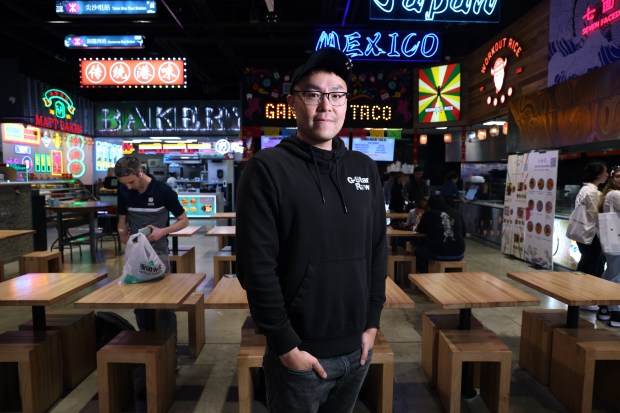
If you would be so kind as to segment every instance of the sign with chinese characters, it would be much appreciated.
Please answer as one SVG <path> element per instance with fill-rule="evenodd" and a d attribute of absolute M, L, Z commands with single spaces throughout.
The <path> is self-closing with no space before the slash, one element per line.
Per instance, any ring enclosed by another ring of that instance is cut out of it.
<path fill-rule="evenodd" d="M 315 51 L 327 47 L 333 47 L 339 49 L 353 60 L 376 61 L 395 61 L 400 62 L 423 61 L 438 61 L 440 57 L 440 45 L 439 36 L 434 33 L 389 31 L 391 32 L 367 31 L 322 30 L 324 31 L 316 31 Z"/>
<path fill-rule="evenodd" d="M 615 3 L 620 3 L 620 1 L 614 0 L 602 0 L 596 7 L 592 7 L 588 4 L 585 13 L 582 17 L 585 26 L 582 30 L 582 35 L 588 35 L 604 27 L 609 25 L 620 17 L 620 7 Z"/>
<path fill-rule="evenodd" d="M 97 104 L 95 111 L 96 132 L 98 136 L 150 136 L 154 134 L 158 136 L 201 135 L 217 136 L 238 135 L 240 128 L 240 121 L 238 101 L 189 101 L 187 102 L 114 102 Z"/>
<path fill-rule="evenodd" d="M 451 64 L 447 65 L 437 66 L 419 70 L 418 109 L 418 121 L 422 123 L 435 122 L 456 121 L 460 120 L 461 93 L 461 71 L 460 64 Z"/>
<path fill-rule="evenodd" d="M 140 35 L 82 35 L 78 36 L 74 35 L 65 36 L 64 44 L 66 48 L 71 49 L 140 49 L 144 48 L 144 36 Z"/>
<path fill-rule="evenodd" d="M 522 53 L 522 47 L 519 41 L 509 37 L 504 37 L 494 42 L 484 58 L 481 67 L 481 74 L 489 73 L 492 79 L 493 84 L 491 88 L 483 87 L 479 90 L 488 95 L 486 101 L 488 105 L 498 106 L 498 104 L 504 104 L 508 97 L 512 96 L 514 92 L 514 76 L 522 73 L 523 69 L 516 64 Z"/>
<path fill-rule="evenodd" d="M 390 20 L 436 22 L 436 21 L 478 23 L 497 23 L 500 19 L 500 0 L 414 0 L 370 0 L 370 20 Z"/>
<path fill-rule="evenodd" d="M 185 58 L 181 59 L 137 59 L 133 60 L 113 59 L 104 60 L 92 59 L 80 59 L 80 87 L 96 87 L 105 86 L 128 87 L 185 87 L 186 83 L 185 64 Z"/>
<path fill-rule="evenodd" d="M 106 15 L 135 17 L 136 16 L 146 16 L 156 14 L 157 10 L 156 0 L 135 0 L 131 1 L 117 0 L 56 0 L 56 12 L 59 16 L 66 17 L 103 17 Z"/>

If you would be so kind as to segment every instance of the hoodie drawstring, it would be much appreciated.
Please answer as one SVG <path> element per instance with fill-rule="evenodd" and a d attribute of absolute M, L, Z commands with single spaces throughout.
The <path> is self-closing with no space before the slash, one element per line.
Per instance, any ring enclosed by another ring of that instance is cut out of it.
<path fill-rule="evenodd" d="M 339 168 L 338 163 L 335 158 L 335 154 L 333 154 L 333 159 L 335 163 L 336 167 L 336 182 L 337 188 L 345 214 L 349 213 L 348 212 L 348 209 L 345 201 L 339 177 Z"/>
<path fill-rule="evenodd" d="M 314 149 L 315 148 L 311 147 L 311 154 L 314 164 L 316 172 L 316 178 L 313 177 L 317 183 L 319 189 L 323 204 L 327 204 L 325 199 L 322 185 L 320 177 L 320 174 L 317 161 L 314 153 Z"/>

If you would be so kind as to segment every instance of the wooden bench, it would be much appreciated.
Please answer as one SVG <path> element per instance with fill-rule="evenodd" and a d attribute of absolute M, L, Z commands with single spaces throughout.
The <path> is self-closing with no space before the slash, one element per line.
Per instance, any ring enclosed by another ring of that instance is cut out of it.
<path fill-rule="evenodd" d="M 54 252 L 50 251 L 36 251 L 21 256 L 19 259 L 19 271 L 20 275 L 28 273 L 40 273 L 38 272 L 48 273 L 61 272 L 62 268 L 60 253 L 58 251 Z"/>
<path fill-rule="evenodd" d="M 62 367 L 63 384 L 65 389 L 72 390 L 96 369 L 96 328 L 94 312 L 80 313 L 65 311 L 47 311 L 46 316 L 46 325 L 48 330 L 58 331 L 61 345 Z M 32 320 L 22 324 L 17 328 L 24 331 L 32 330 Z"/>
<path fill-rule="evenodd" d="M 449 330 L 457 330 L 459 323 L 459 311 L 449 310 L 433 310 L 431 311 L 425 311 L 422 316 L 422 342 L 421 365 L 432 387 L 437 387 L 438 351 L 438 346 L 439 332 Z M 482 329 L 483 327 L 477 318 L 472 315 L 471 324 L 471 329 Z"/>
<path fill-rule="evenodd" d="M 549 373 L 551 358 L 553 330 L 557 328 L 562 328 L 566 327 L 566 316 L 567 311 L 562 309 L 533 309 L 529 310 L 523 310 L 522 317 L 521 334 L 519 358 L 519 365 L 535 379 L 545 386 L 549 385 Z M 594 328 L 593 324 L 584 319 L 580 319 L 579 328 Z"/>
<path fill-rule="evenodd" d="M 218 285 L 217 284 L 224 274 L 232 273 L 232 263 L 236 261 L 236 256 L 230 252 L 224 251 L 220 251 L 215 255 L 213 259 L 214 265 L 214 285 Z"/>
<path fill-rule="evenodd" d="M 62 378 L 59 333 L 50 331 L 43 332 L 23 331 L 8 331 L 0 335 L 0 375 L 2 386 L 0 393 L 0 409 L 21 396 L 21 410 L 25 413 L 41 413 L 46 411 L 62 396 Z"/>
<path fill-rule="evenodd" d="M 169 257 L 171 268 L 171 272 L 176 273 L 196 273 L 195 254 L 195 247 L 179 247 L 177 255 L 170 254 Z"/>
<path fill-rule="evenodd" d="M 456 272 L 467 272 L 467 264 L 465 260 L 453 261 L 447 261 L 429 260 L 429 273 Z"/>
<path fill-rule="evenodd" d="M 253 409 L 254 391 L 251 372 L 251 368 L 261 368 L 265 349 L 266 341 L 264 336 L 257 333 L 254 322 L 248 316 L 242 328 L 242 336 L 240 349 L 237 358 L 239 413 L 251 413 Z M 376 337 L 371 363 L 368 374 L 371 386 L 371 393 L 376 412 L 381 413 L 392 412 L 393 394 L 394 355 L 390 345 L 379 331 Z"/>
<path fill-rule="evenodd" d="M 460 412 L 461 398 L 462 366 L 464 362 L 481 362 L 480 383 L 480 396 L 492 413 L 508 413 L 511 370 L 511 352 L 505 344 L 491 331 L 482 329 L 474 330 L 448 330 L 439 332 L 438 355 L 438 370 L 437 387 L 441 403 L 445 411 L 452 413 Z"/>
<path fill-rule="evenodd" d="M 554 396 L 572 412 L 577 413 L 588 413 L 592 411 L 593 392 L 614 411 L 620 411 L 620 399 L 617 382 L 620 371 L 620 337 L 609 330 L 600 329 L 564 328 L 555 328 L 553 332 L 553 338 L 549 379 L 549 389 Z"/>
<path fill-rule="evenodd" d="M 189 296 L 178 310 L 188 312 L 188 353 L 190 357 L 197 358 L 205 343 L 205 319 L 204 308 L 205 298 L 203 293 L 194 292 Z"/>
<path fill-rule="evenodd" d="M 174 338 L 171 334 L 148 332 L 123 331 L 97 352 L 98 391 L 99 405 L 99 411 L 103 413 L 119 412 L 133 394 L 133 369 L 135 364 L 144 364 L 146 372 L 146 392 L 147 412 L 152 413 L 166 413 L 172 404 L 175 388 L 175 372 L 176 360 Z"/>

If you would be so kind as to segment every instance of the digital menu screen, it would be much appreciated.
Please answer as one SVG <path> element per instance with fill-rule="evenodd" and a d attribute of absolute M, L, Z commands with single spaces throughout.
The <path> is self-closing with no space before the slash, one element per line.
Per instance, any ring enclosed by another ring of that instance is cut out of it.
<path fill-rule="evenodd" d="M 366 139 L 353 137 L 352 140 L 352 150 L 361 152 L 365 154 L 375 161 L 383 161 L 392 162 L 394 157 L 395 140 L 391 138 L 378 138 L 374 139 L 368 138 Z"/>

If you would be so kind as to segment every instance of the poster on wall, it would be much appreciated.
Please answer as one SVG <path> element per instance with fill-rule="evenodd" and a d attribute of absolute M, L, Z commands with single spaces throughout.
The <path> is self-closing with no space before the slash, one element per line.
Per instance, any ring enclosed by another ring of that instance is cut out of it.
<path fill-rule="evenodd" d="M 460 120 L 461 97 L 460 98 L 461 86 L 461 71 L 460 64 L 450 64 L 420 69 L 419 72 L 418 107 L 418 122 L 426 123 L 452 121 L 456 121 Z"/>
<path fill-rule="evenodd" d="M 553 263 L 553 243 L 557 174 L 558 151 L 543 151 L 509 156 L 504 203 L 503 228 L 501 247 L 502 252 L 524 260 L 538 267 L 546 269 L 552 269 Z"/>

